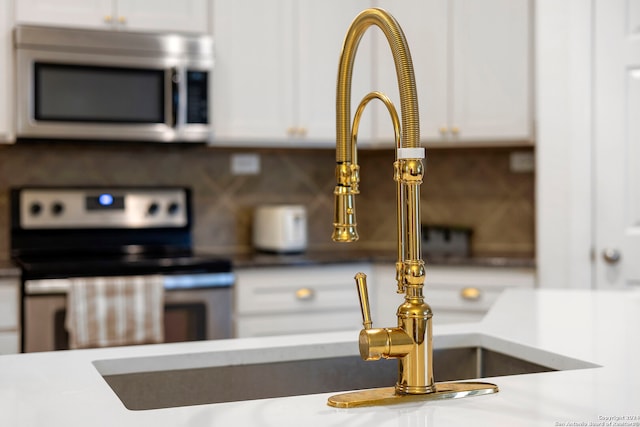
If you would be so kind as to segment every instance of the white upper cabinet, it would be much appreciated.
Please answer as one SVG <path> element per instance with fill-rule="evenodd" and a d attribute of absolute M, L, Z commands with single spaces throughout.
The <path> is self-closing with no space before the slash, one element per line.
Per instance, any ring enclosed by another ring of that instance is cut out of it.
<path fill-rule="evenodd" d="M 12 37 L 11 26 L 9 16 L 9 7 L 8 2 L 0 2 L 0 93 L 5 95 L 0 97 L 0 143 L 13 142 L 12 110 L 10 107 L 13 100 L 13 95 L 11 81 L 12 66 L 11 68 L 12 46 L 11 47 Z"/>
<path fill-rule="evenodd" d="M 381 0 L 377 3 L 394 15 L 402 27 L 409 44 L 415 71 L 419 102 L 422 140 L 435 145 L 461 143 L 500 144 L 505 142 L 530 143 L 532 136 L 532 85 L 530 0 L 406 0 L 402 2 Z M 398 105 L 399 99 L 393 62 L 386 42 L 380 36 L 377 41 L 377 86 Z M 391 140 L 391 136 L 386 127 L 385 111 L 381 111 L 375 134 L 378 139 Z"/>
<path fill-rule="evenodd" d="M 294 126 L 292 105 L 293 75 L 292 53 L 287 47 L 293 40 L 293 11 L 288 0 L 264 2 L 249 0 L 213 0 L 213 28 L 216 60 L 213 83 L 213 109 L 214 139 L 216 143 L 223 143 L 230 139 L 239 139 L 250 141 L 281 139 L 286 138 L 288 128 Z"/>
<path fill-rule="evenodd" d="M 252 0 L 214 0 L 213 17 L 213 31 L 216 44 L 216 61 L 213 104 L 214 144 L 313 147 L 335 145 L 335 97 L 338 62 L 343 40 L 349 25 L 358 12 L 370 6 L 370 1 L 354 0 L 331 0 L 320 2 L 301 2 L 290 0 L 263 2 Z M 372 46 L 366 37 L 356 59 L 353 89 L 355 96 L 362 95 L 371 89 L 372 61 Z"/>
<path fill-rule="evenodd" d="M 179 1 L 171 0 L 20 0 L 15 2 L 17 23 L 103 29 L 131 30 L 136 31 L 168 31 L 206 33 L 208 29 L 208 0 L 183 0 Z"/>

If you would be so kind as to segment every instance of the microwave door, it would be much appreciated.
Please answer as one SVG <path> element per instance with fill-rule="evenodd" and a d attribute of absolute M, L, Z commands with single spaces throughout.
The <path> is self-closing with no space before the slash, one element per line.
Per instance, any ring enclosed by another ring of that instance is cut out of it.
<path fill-rule="evenodd" d="M 165 95 L 165 70 L 47 63 L 37 61 L 34 65 L 35 90 L 34 97 L 35 105 L 34 120 L 61 122 L 156 124 L 165 122 L 165 114 L 163 110 Z"/>
<path fill-rule="evenodd" d="M 180 109 L 181 96 L 179 73 L 177 68 L 159 68 L 135 66 L 88 65 L 48 60 L 30 60 L 25 72 L 30 76 L 18 91 L 18 133 L 20 137 L 37 138 L 60 138 L 174 141 L 181 118 Z"/>

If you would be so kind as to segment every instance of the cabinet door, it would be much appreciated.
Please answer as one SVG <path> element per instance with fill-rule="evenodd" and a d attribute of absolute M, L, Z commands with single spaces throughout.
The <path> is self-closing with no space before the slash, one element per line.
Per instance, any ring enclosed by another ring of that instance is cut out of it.
<path fill-rule="evenodd" d="M 452 4 L 451 26 L 452 44 L 452 113 L 450 127 L 459 129 L 456 138 L 467 140 L 507 139 L 517 140 L 529 139 L 531 135 L 531 87 L 530 0 L 454 0 Z"/>
<path fill-rule="evenodd" d="M 207 32 L 208 26 L 208 0 L 184 0 L 179 2 L 166 0 L 21 0 L 16 2 L 16 15 L 18 23 L 23 23 L 47 25 L 57 25 L 71 27 L 100 28 L 130 30 L 155 31 Z"/>
<path fill-rule="evenodd" d="M 75 27 L 102 28 L 112 25 L 114 13 L 113 4 L 113 0 L 20 0 L 15 2 L 17 23 L 22 23 L 48 25 L 55 25 Z"/>
<path fill-rule="evenodd" d="M 266 144 L 287 138 L 287 131 L 293 124 L 292 90 L 293 72 L 292 60 L 293 24 L 293 8 L 290 0 L 276 0 L 268 2 L 258 2 L 251 0 L 213 0 L 213 31 L 215 38 L 216 60 L 213 89 L 213 116 L 215 143 L 225 143 L 230 140 Z"/>
<path fill-rule="evenodd" d="M 116 0 L 117 21 L 121 24 L 123 29 L 158 31 L 170 31 L 204 33 L 208 32 L 208 0 L 202 0 Z"/>
<path fill-rule="evenodd" d="M 427 264 L 424 292 L 426 302 L 431 306 L 434 316 L 434 324 L 438 325 L 480 320 L 486 313 L 504 290 L 510 288 L 534 288 L 536 284 L 536 273 L 534 269 L 528 268 L 453 266 L 440 266 Z M 376 302 L 373 306 L 373 323 L 380 326 L 395 325 L 397 308 L 403 301 L 403 295 L 395 295 L 395 266 L 388 264 L 375 264 L 373 271 L 373 277 L 370 283 L 370 291 L 375 297 Z"/>
<path fill-rule="evenodd" d="M 441 138 L 440 131 L 448 128 L 448 0 L 407 0 L 400 2 L 389 0 L 379 1 L 381 6 L 394 16 L 402 28 L 408 43 L 413 63 L 417 89 L 420 117 L 421 140 L 436 140 Z M 376 36 L 376 71 L 378 75 L 376 85 L 378 89 L 390 97 L 400 114 L 399 92 L 395 68 L 390 48 L 380 31 Z M 376 107 L 376 138 L 391 143 L 393 139 L 393 131 L 387 110 L 381 105 Z"/>
<path fill-rule="evenodd" d="M 350 312 L 333 311 L 329 316 L 325 313 L 308 313 L 302 314 L 298 313 L 279 315 L 260 316 L 239 318 L 236 323 L 235 337 L 238 338 L 316 333 L 351 330 L 355 331 L 360 327 L 361 317 L 358 312 L 355 310 Z"/>
<path fill-rule="evenodd" d="M 336 85 L 338 66 L 343 41 L 352 20 L 363 10 L 371 6 L 370 0 L 331 0 L 319 2 L 295 2 L 297 18 L 296 23 L 298 36 L 295 43 L 297 74 L 294 120 L 301 133 L 302 140 L 301 145 L 314 143 L 329 146 L 335 146 L 336 124 Z M 361 98 L 372 89 L 372 42 L 371 31 L 364 34 L 356 55 L 352 83 L 352 111 L 354 112 Z M 371 136 L 370 128 L 363 123 L 358 141 L 364 141 Z"/>
<path fill-rule="evenodd" d="M 20 349 L 20 282 L 17 278 L 0 278 L 0 354 L 5 354 L 18 353 Z"/>
<path fill-rule="evenodd" d="M 0 96 L 0 143 L 13 141 L 12 120 L 12 108 L 13 96 L 10 73 L 12 72 L 11 62 L 12 52 L 12 26 L 9 19 L 9 11 L 8 2 L 2 2 L 0 5 L 0 93 L 6 96 Z"/>
<path fill-rule="evenodd" d="M 4 332 L 0 331 L 0 354 L 15 354 L 20 353 L 20 342 L 19 333 L 15 332 Z"/>
<path fill-rule="evenodd" d="M 19 318 L 20 316 L 19 306 L 20 302 L 19 295 L 19 280 L 0 278 L 0 331 L 14 331 L 18 329 Z"/>
<path fill-rule="evenodd" d="M 360 271 L 371 276 L 371 266 L 367 263 L 356 263 L 352 264 L 327 264 L 312 266 L 299 266 L 236 269 L 235 300 L 234 314 L 236 329 L 236 337 L 290 334 L 308 332 L 351 330 L 357 330 L 361 323 L 361 313 L 353 279 L 356 272 Z M 375 305 L 375 295 L 370 299 Z"/>

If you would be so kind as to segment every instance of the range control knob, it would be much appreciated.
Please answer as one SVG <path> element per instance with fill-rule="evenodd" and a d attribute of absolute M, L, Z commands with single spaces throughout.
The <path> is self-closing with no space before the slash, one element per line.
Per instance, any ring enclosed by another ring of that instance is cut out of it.
<path fill-rule="evenodd" d="M 51 210 L 53 215 L 56 216 L 60 216 L 64 211 L 64 205 L 60 202 L 54 202 L 51 206 Z"/>
<path fill-rule="evenodd" d="M 29 211 L 32 216 L 38 216 L 42 211 L 42 204 L 39 202 L 32 202 L 29 207 Z"/>
<path fill-rule="evenodd" d="M 147 211 L 148 215 L 152 216 L 157 214 L 159 210 L 159 205 L 157 202 L 153 202 L 148 206 Z"/>
<path fill-rule="evenodd" d="M 171 216 L 175 215 L 179 212 L 180 208 L 180 206 L 177 202 L 174 202 L 170 203 L 167 209 L 168 214 Z"/>

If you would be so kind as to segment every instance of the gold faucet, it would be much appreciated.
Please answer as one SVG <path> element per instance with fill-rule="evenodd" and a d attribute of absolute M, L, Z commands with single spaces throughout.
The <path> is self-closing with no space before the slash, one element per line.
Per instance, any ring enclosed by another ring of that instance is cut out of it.
<path fill-rule="evenodd" d="M 392 119 L 396 145 L 396 158 L 394 164 L 394 178 L 396 182 L 397 228 L 398 237 L 396 271 L 397 292 L 405 294 L 405 300 L 397 310 L 398 326 L 390 328 L 372 328 L 365 273 L 357 273 L 355 277 L 362 311 L 364 329 L 359 332 L 359 348 L 361 357 L 366 361 L 387 358 L 398 358 L 398 378 L 396 386 L 342 394 L 330 397 L 327 404 L 336 407 L 348 407 L 397 403 L 420 400 L 453 398 L 498 392 L 498 387 L 493 384 L 473 382 L 449 383 L 435 383 L 432 364 L 432 312 L 423 295 L 425 264 L 421 257 L 420 188 L 424 172 L 422 160 L 425 150 L 420 146 L 418 106 L 412 61 L 405 36 L 395 18 L 382 9 L 366 9 L 356 17 L 347 32 L 340 57 L 337 83 L 336 116 L 337 123 L 335 208 L 333 241 L 350 242 L 358 240 L 355 204 L 355 195 L 359 193 L 359 167 L 357 161 L 357 137 L 360 119 L 364 109 L 371 100 L 377 99 L 384 103 Z M 386 95 L 379 92 L 371 92 L 362 99 L 356 111 L 352 128 L 350 106 L 352 73 L 356 51 L 363 34 L 373 24 L 382 30 L 392 50 L 400 92 L 401 122 L 393 104 Z"/>

